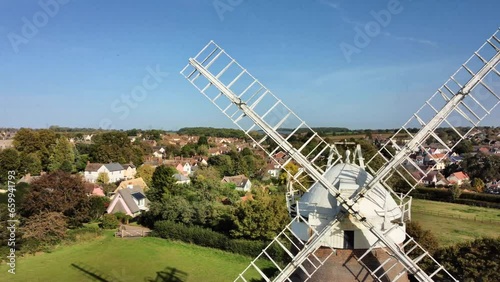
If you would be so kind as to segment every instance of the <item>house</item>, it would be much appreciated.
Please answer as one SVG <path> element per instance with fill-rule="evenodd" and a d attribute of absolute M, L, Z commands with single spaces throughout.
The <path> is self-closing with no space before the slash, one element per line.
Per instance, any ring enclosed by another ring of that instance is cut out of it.
<path fill-rule="evenodd" d="M 266 168 L 268 174 L 273 178 L 277 178 L 279 175 L 281 171 L 281 166 L 278 164 L 274 162 L 269 162 Z"/>
<path fill-rule="evenodd" d="M 105 196 L 104 190 L 101 186 L 94 183 L 88 183 L 88 182 L 84 184 L 84 188 L 87 195 L 88 196 L 101 196 L 99 197 Z"/>
<path fill-rule="evenodd" d="M 223 183 L 231 183 L 236 185 L 236 190 L 239 191 L 243 191 L 245 192 L 250 191 L 251 187 L 251 183 L 249 179 L 244 175 L 239 175 L 235 176 L 224 176 L 222 180 L 220 181 Z"/>
<path fill-rule="evenodd" d="M 461 171 L 460 172 L 456 172 L 450 175 L 447 179 L 450 183 L 451 184 L 456 184 L 461 185 L 464 183 L 469 181 L 470 180 L 468 175 L 465 173 Z"/>
<path fill-rule="evenodd" d="M 111 214 L 114 213 L 121 212 L 126 214 L 132 217 L 139 215 L 143 211 L 147 211 L 149 208 L 149 201 L 146 196 L 142 188 L 138 186 L 129 185 L 127 188 L 119 190 L 112 200 L 107 209 L 107 213 Z"/>
<path fill-rule="evenodd" d="M 178 173 L 174 174 L 173 176 L 176 180 L 176 184 L 189 184 L 190 182 L 190 178 L 182 174 Z"/>
<path fill-rule="evenodd" d="M 131 163 L 127 164 L 123 164 L 122 166 L 124 169 L 124 178 L 127 179 L 132 179 L 134 178 L 137 171 L 136 170 L 136 166 Z"/>
<path fill-rule="evenodd" d="M 424 159 L 425 164 L 432 166 L 434 170 L 443 170 L 446 166 L 446 162 L 448 159 L 447 155 L 445 154 L 440 153 L 436 153 L 434 154 L 430 154 L 425 156 L 425 161 Z"/>
<path fill-rule="evenodd" d="M 177 165 L 175 167 L 177 171 L 181 174 L 185 175 L 186 176 L 191 174 L 192 172 L 192 166 L 187 162 L 182 163 L 181 161 L 181 163 L 177 163 Z"/>
<path fill-rule="evenodd" d="M 147 191 L 149 188 L 143 179 L 144 178 L 138 177 L 140 178 L 136 178 L 123 181 L 120 183 L 113 193 L 115 195 L 117 194 L 119 190 L 126 188 L 131 185 L 133 186 L 137 186 L 144 190 L 145 191 Z"/>
<path fill-rule="evenodd" d="M 153 156 L 157 158 L 163 158 L 163 153 L 159 151 L 155 151 L 154 153 L 153 151 Z"/>
<path fill-rule="evenodd" d="M 437 171 L 434 170 L 426 172 L 426 175 L 420 171 L 416 171 L 412 173 L 413 178 L 418 181 L 418 182 L 427 186 L 433 186 L 444 185 L 443 179 L 445 179 L 445 177 L 440 173 Z"/>
<path fill-rule="evenodd" d="M 102 164 L 98 163 L 92 163 L 88 162 L 84 172 L 84 177 L 86 181 L 92 183 L 96 183 L 98 177 L 100 173 L 106 173 L 109 179 L 108 183 L 116 182 L 125 179 L 125 170 L 121 164 L 117 163 Z"/>

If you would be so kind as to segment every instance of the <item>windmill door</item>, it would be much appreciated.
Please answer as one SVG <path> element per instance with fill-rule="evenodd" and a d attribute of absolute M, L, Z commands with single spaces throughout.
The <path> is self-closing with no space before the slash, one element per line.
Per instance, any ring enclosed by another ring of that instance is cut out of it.
<path fill-rule="evenodd" d="M 354 249 L 354 231 L 344 230 L 344 249 Z"/>

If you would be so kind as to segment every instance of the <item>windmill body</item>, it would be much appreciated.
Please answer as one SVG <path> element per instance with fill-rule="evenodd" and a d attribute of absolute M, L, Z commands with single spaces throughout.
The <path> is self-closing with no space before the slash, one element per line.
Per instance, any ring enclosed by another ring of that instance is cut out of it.
<path fill-rule="evenodd" d="M 377 185 L 367 193 L 365 197 L 355 204 L 355 209 L 359 210 L 379 231 L 383 232 L 392 229 L 387 235 L 397 244 L 402 244 L 406 237 L 405 224 L 400 222 L 404 212 L 401 208 L 382 185 Z M 310 226 L 320 229 L 324 228 L 330 222 L 337 217 L 342 208 L 335 197 L 317 182 L 298 200 L 299 212 L 301 216 L 308 219 L 308 224 L 300 222 L 295 223 L 292 228 L 302 241 L 307 241 L 311 238 Z M 322 246 L 338 249 L 368 249 L 377 243 L 378 238 L 356 218 L 347 216 L 334 227 L 331 234 L 323 238 Z M 346 198 L 353 196 L 374 177 L 356 164 L 342 163 L 333 166 L 326 171 L 325 176 L 342 194 Z M 345 235 L 344 231 L 352 231 L 351 238 Z"/>

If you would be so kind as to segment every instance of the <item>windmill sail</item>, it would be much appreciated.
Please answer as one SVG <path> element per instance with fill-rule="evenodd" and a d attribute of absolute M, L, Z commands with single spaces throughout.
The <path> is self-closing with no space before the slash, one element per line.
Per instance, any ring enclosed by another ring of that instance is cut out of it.
<path fill-rule="evenodd" d="M 470 135 L 473 130 L 483 119 L 489 115 L 500 102 L 500 72 L 498 68 L 500 57 L 500 30 L 497 30 L 424 104 L 382 147 L 367 163 L 368 170 L 376 176 L 366 189 L 370 189 L 375 183 L 380 182 L 392 191 L 392 187 L 387 183 L 395 174 L 407 182 L 409 189 L 405 189 L 404 194 L 394 193 L 402 198 L 407 196 L 433 170 L 450 155 L 459 143 Z M 415 158 L 419 155 L 428 157 L 426 163 L 433 167 L 428 170 L 422 166 L 425 164 Z M 441 147 L 442 153 L 437 154 L 432 152 L 433 148 L 428 147 L 429 140 L 432 140 L 436 147 Z M 438 127 L 445 135 L 446 139 L 437 132 Z M 360 196 L 367 190 L 362 190 L 359 195 Z"/>
<path fill-rule="evenodd" d="M 411 238 L 402 246 L 393 240 L 390 233 L 399 226 L 394 222 L 391 227 L 378 227 L 360 212 L 359 203 L 373 191 L 379 183 L 385 184 L 392 173 L 404 174 L 405 170 L 395 170 L 397 166 L 413 162 L 408 157 L 413 149 L 423 145 L 430 136 L 436 138 L 440 143 L 444 143 L 435 133 L 435 128 L 448 124 L 463 139 L 468 132 L 461 132 L 459 128 L 450 124 L 456 118 L 470 122 L 474 126 L 485 117 L 472 109 L 479 107 L 488 114 L 498 103 L 498 96 L 489 84 L 485 83 L 491 73 L 498 76 L 497 66 L 499 58 L 498 38 L 495 33 L 486 43 L 495 50 L 487 55 L 481 52 L 485 45 L 473 56 L 481 61 L 481 68 L 468 61 L 461 69 L 465 70 L 469 76 L 464 83 L 457 79 L 465 74 L 456 74 L 450 79 L 457 85 L 447 84 L 433 97 L 442 97 L 442 108 L 432 102 L 425 103 L 434 112 L 428 120 L 419 111 L 413 116 L 422 128 L 417 134 L 412 135 L 408 126 L 413 119 L 402 128 L 413 139 L 397 153 L 388 157 L 383 151 L 379 152 L 385 163 L 379 168 L 371 179 L 367 179 L 363 189 L 353 198 L 349 199 L 343 196 L 340 190 L 329 180 L 325 177 L 325 161 L 330 150 L 337 151 L 334 147 L 323 140 L 283 103 L 216 44 L 211 42 L 195 56 L 181 72 L 192 84 L 248 135 L 253 139 L 252 132 L 260 128 L 266 135 L 255 143 L 265 150 L 269 148 L 264 144 L 268 138 L 279 146 L 266 151 L 272 159 L 278 150 L 282 150 L 290 156 L 287 162 L 293 159 L 314 180 L 334 197 L 342 208 L 328 224 L 318 227 L 310 226 L 315 234 L 294 253 L 289 252 L 290 257 L 288 265 L 284 267 L 274 264 L 281 273 L 275 278 L 270 278 L 252 262 L 251 266 L 258 271 L 267 282 L 273 279 L 280 281 L 289 280 L 292 273 L 300 269 L 307 272 L 303 263 L 313 263 L 310 259 L 330 229 L 348 214 L 366 228 L 377 240 L 364 255 L 359 258 L 360 263 L 372 248 L 384 246 L 391 257 L 377 268 L 366 267 L 376 279 L 384 279 L 386 273 L 396 265 L 402 265 L 404 269 L 421 281 L 432 281 L 433 277 L 443 276 L 456 281 L 449 273 Z M 471 96 L 471 91 L 482 86 L 496 99 L 493 106 L 485 107 L 485 103 L 479 103 L 480 96 Z M 427 275 L 418 265 L 425 258 L 435 264 L 435 270 Z M 293 145 L 292 138 L 304 128 L 309 133 L 305 142 Z M 284 230 L 271 244 L 276 243 L 286 251 L 286 247 L 279 236 L 297 235 L 289 230 Z M 368 162 L 368 167 L 372 172 L 375 158 Z M 269 257 L 266 248 L 261 255 Z M 393 279 L 395 280 L 402 276 L 403 271 Z M 286 127 L 286 133 L 279 132 Z M 239 275 L 242 280 L 246 281 L 243 275 Z M 381 150 L 387 149 L 387 143 Z M 288 243 L 293 245 L 295 239 Z M 306 273 L 309 278 L 312 273 Z M 384 268 L 385 263 L 390 267 Z"/>

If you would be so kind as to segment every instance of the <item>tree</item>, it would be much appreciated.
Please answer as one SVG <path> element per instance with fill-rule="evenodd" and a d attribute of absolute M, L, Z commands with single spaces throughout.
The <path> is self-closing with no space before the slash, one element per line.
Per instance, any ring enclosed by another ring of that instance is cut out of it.
<path fill-rule="evenodd" d="M 104 229 L 113 229 L 117 228 L 120 224 L 120 222 L 114 214 L 104 214 L 101 223 L 101 227 Z"/>
<path fill-rule="evenodd" d="M 152 185 L 152 177 L 155 170 L 155 169 L 153 166 L 144 164 L 137 169 L 136 176 L 134 177 L 138 178 L 141 177 L 150 188 Z"/>
<path fill-rule="evenodd" d="M 60 242 L 66 236 L 67 222 L 66 217 L 62 213 L 56 212 L 45 212 L 43 213 L 37 214 L 27 219 L 22 229 L 23 233 L 22 238 L 26 240 L 32 240 L 44 244 L 48 244 L 52 245 Z"/>
<path fill-rule="evenodd" d="M 8 174 L 9 171 L 14 171 L 17 175 L 19 174 L 18 169 L 20 165 L 19 155 L 18 151 L 12 148 L 8 148 L 1 151 L 0 152 L 0 180 L 2 184 L 6 183 L 7 182 Z"/>
<path fill-rule="evenodd" d="M 208 145 L 199 145 L 196 150 L 198 155 L 205 156 L 207 156 L 209 151 Z"/>
<path fill-rule="evenodd" d="M 87 154 L 82 154 L 76 153 L 76 158 L 75 165 L 76 171 L 84 171 L 89 160 L 89 155 Z"/>
<path fill-rule="evenodd" d="M 253 200 L 238 203 L 234 215 L 234 229 L 230 231 L 231 236 L 237 238 L 241 238 L 265 240 L 269 240 L 273 238 L 281 231 L 288 220 L 288 213 L 286 209 L 285 201 L 283 195 L 270 195 L 265 191 L 260 190 L 256 194 Z"/>
<path fill-rule="evenodd" d="M 407 222 L 406 228 L 407 234 L 413 238 L 418 243 L 427 251 L 432 255 L 436 252 L 439 247 L 438 241 L 435 235 L 429 230 L 423 229 L 419 223 L 415 221 Z"/>
<path fill-rule="evenodd" d="M 452 197 L 453 200 L 457 200 L 460 196 L 462 193 L 462 189 L 456 184 L 454 184 L 450 189 L 450 193 Z"/>
<path fill-rule="evenodd" d="M 50 162 L 50 157 L 55 146 L 57 138 L 57 136 L 55 132 L 49 129 L 44 129 L 36 131 L 31 129 L 21 128 L 16 134 L 14 138 L 13 144 L 16 149 L 21 153 L 28 154 L 33 153 L 37 153 L 42 165 L 42 170 L 47 170 Z"/>
<path fill-rule="evenodd" d="M 96 178 L 97 183 L 104 184 L 106 184 L 110 182 L 108 174 L 104 172 L 100 172 L 98 175 L 97 180 Z"/>
<path fill-rule="evenodd" d="M 207 163 L 212 166 L 213 166 L 218 170 L 221 177 L 226 176 L 233 175 L 233 162 L 230 156 L 226 155 L 215 155 L 217 156 L 212 156 L 208 159 Z"/>
<path fill-rule="evenodd" d="M 191 157 L 195 155 L 196 155 L 196 146 L 192 144 L 189 143 L 185 145 L 181 148 L 181 155 L 184 157 Z"/>
<path fill-rule="evenodd" d="M 454 277 L 460 281 L 480 281 L 489 282 L 500 281 L 500 272 L 497 270 L 500 269 L 500 237 L 496 238 L 482 238 L 471 241 L 465 242 L 438 250 L 434 256 L 434 258 L 442 264 Z"/>
<path fill-rule="evenodd" d="M 41 161 L 39 157 L 36 153 L 31 153 L 27 154 L 25 153 L 21 153 L 20 156 L 20 164 L 19 171 L 22 173 L 29 173 L 32 175 L 39 175 L 42 169 L 42 166 Z"/>
<path fill-rule="evenodd" d="M 473 151 L 473 146 L 471 141 L 469 140 L 463 140 L 455 146 L 454 151 L 458 154 L 460 155 L 470 153 Z"/>
<path fill-rule="evenodd" d="M 472 188 L 477 192 L 483 192 L 485 185 L 485 183 L 479 178 L 474 178 L 472 181 Z"/>
<path fill-rule="evenodd" d="M 461 169 L 461 168 L 458 164 L 454 163 L 449 163 L 451 164 L 446 165 L 442 172 L 445 178 L 456 172 L 460 171 Z"/>
<path fill-rule="evenodd" d="M 500 156 L 492 155 L 487 155 L 480 153 L 473 155 L 466 155 L 461 163 L 464 171 L 472 178 L 478 178 L 487 181 L 489 181 L 500 178 Z"/>
<path fill-rule="evenodd" d="M 96 220 L 100 218 L 106 211 L 106 209 L 109 205 L 110 201 L 110 199 L 106 197 L 94 196 L 90 196 L 89 199 L 89 216 L 91 220 Z"/>
<path fill-rule="evenodd" d="M 198 146 L 204 145 L 208 147 L 209 143 L 208 145 L 208 140 L 206 136 L 202 135 L 203 136 L 200 136 L 198 140 L 197 145 Z"/>
<path fill-rule="evenodd" d="M 69 141 L 65 137 L 61 137 L 56 140 L 56 144 L 52 153 L 49 158 L 50 163 L 49 164 L 49 171 L 53 171 L 61 169 L 62 165 L 65 163 L 64 171 L 70 172 L 72 171 L 72 164 L 74 163 L 75 157 L 73 147 Z M 70 167 L 68 171 L 68 166 Z"/>
<path fill-rule="evenodd" d="M 172 176 L 178 172 L 175 168 L 163 165 L 156 167 L 156 168 L 152 176 L 152 186 L 150 190 L 149 188 L 148 195 L 148 199 L 151 201 L 161 201 L 167 195 L 171 192 L 172 188 L 175 185 L 176 179 Z"/>
<path fill-rule="evenodd" d="M 28 218 L 41 213 L 45 213 L 54 212 L 61 213 L 68 218 L 68 222 L 71 227 L 79 226 L 84 222 L 88 221 L 88 198 L 86 195 L 83 182 L 80 176 L 73 175 L 61 171 L 57 171 L 42 176 L 33 182 L 22 203 L 20 209 L 21 215 Z"/>

